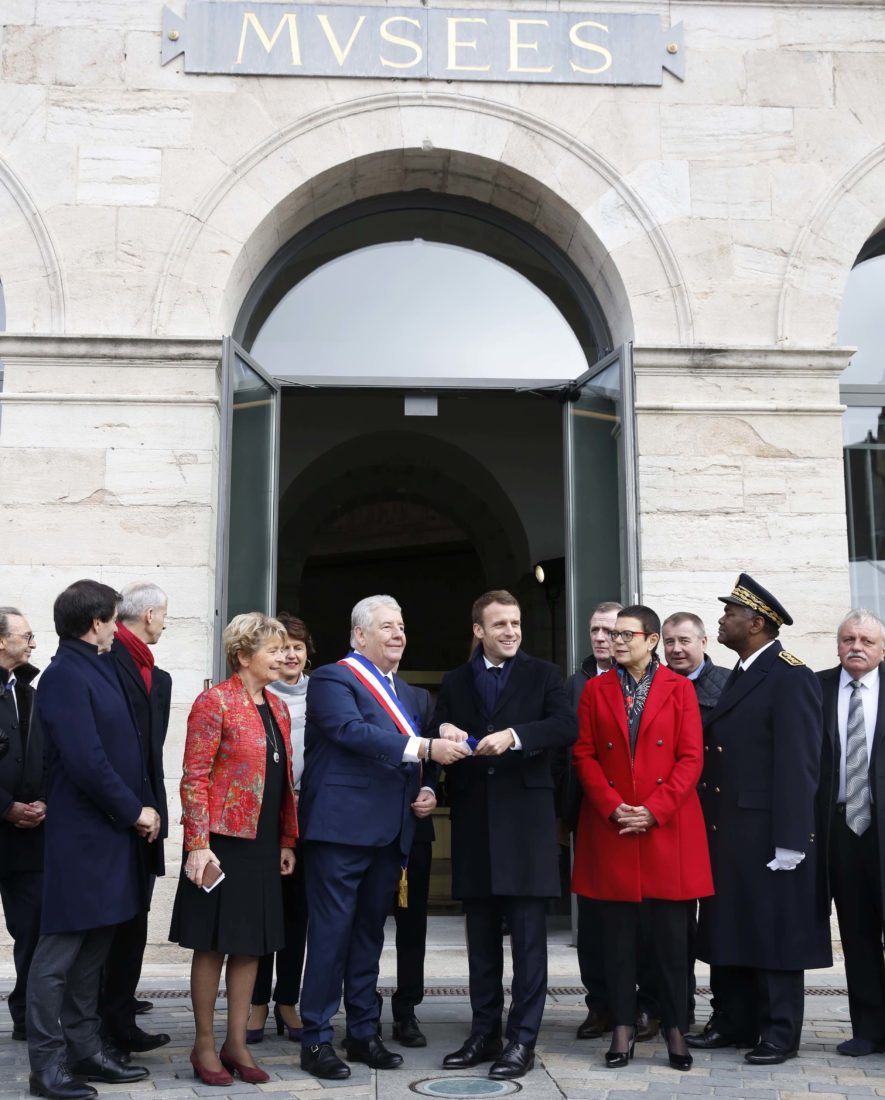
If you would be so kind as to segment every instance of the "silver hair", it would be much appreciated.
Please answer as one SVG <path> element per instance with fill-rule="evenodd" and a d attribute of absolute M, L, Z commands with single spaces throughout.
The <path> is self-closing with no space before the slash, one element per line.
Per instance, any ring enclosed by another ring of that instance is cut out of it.
<path fill-rule="evenodd" d="M 168 596 L 159 586 L 152 582 L 132 582 L 121 589 L 121 599 L 118 610 L 118 620 L 124 623 L 138 621 L 149 609 L 166 607 L 168 603 Z"/>
<path fill-rule="evenodd" d="M 851 623 L 863 624 L 866 623 L 874 623 L 879 627 L 883 640 L 885 640 L 885 625 L 880 617 L 871 611 L 864 608 L 852 608 L 843 618 L 837 627 L 836 636 L 837 644 L 840 640 L 842 631 L 844 627 Z"/>
<path fill-rule="evenodd" d="M 353 607 L 351 615 L 351 629 L 350 644 L 352 648 L 356 645 L 355 630 L 358 627 L 365 631 L 371 626 L 375 612 L 381 608 L 388 607 L 398 611 L 402 610 L 396 599 L 389 595 L 374 595 L 362 599 Z"/>
<path fill-rule="evenodd" d="M 11 606 L 0 607 L 0 637 L 4 637 L 8 636 L 10 632 L 9 627 L 9 616 L 24 617 L 19 609 Z"/>

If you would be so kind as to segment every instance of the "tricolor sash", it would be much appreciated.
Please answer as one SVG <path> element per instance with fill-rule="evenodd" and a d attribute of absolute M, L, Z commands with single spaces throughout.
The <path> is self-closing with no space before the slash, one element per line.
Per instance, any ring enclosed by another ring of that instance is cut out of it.
<path fill-rule="evenodd" d="M 346 666 L 360 683 L 370 692 L 404 736 L 420 736 L 410 717 L 403 708 L 398 698 L 391 692 L 389 682 L 383 678 L 378 669 L 367 659 L 358 654 L 352 654 L 337 663 Z"/>

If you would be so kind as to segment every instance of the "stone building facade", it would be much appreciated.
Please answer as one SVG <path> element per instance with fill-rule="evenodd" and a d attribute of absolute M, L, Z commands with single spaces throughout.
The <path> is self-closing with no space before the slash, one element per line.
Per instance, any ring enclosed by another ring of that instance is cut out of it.
<path fill-rule="evenodd" d="M 850 602 L 839 381 L 851 353 L 837 344 L 837 322 L 848 272 L 885 217 L 885 5 L 879 0 L 597 0 L 465 2 L 464 11 L 645 13 L 682 28 L 685 80 L 664 73 L 661 86 L 601 85 L 192 74 L 179 57 L 162 66 L 163 5 L 153 0 L 4 0 L 0 33 L 0 278 L 5 306 L 0 444 L 1 601 L 22 605 L 39 632 L 37 657 L 45 663 L 52 652 L 51 603 L 62 586 L 83 575 L 117 584 L 152 576 L 170 592 L 171 619 L 157 658 L 175 677 L 175 712 L 166 770 L 178 774 L 184 715 L 212 667 L 217 578 L 217 522 L 224 495 L 221 339 L 235 331 L 251 289 L 282 246 L 322 218 L 357 201 L 418 191 L 473 200 L 511 216 L 547 239 L 583 278 L 605 320 L 613 347 L 632 344 L 635 403 L 636 505 L 639 586 L 644 601 L 665 613 L 688 606 L 712 621 L 737 572 L 745 568 L 774 590 L 797 619 L 787 644 L 817 668 L 833 662 L 832 627 Z M 184 17 L 186 0 L 171 0 L 169 8 Z"/>

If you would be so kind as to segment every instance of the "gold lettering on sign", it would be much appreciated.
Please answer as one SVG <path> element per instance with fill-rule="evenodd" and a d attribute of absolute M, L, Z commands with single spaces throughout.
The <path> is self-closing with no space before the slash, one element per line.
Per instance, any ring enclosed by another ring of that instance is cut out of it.
<path fill-rule="evenodd" d="M 523 42 L 519 40 L 520 27 L 527 25 L 539 25 L 549 28 L 549 21 L 541 19 L 532 19 L 510 18 L 509 23 L 509 71 L 525 73 L 550 73 L 554 66 L 540 67 L 523 66 L 519 64 L 519 50 L 525 50 L 539 51 L 539 45 L 537 41 Z"/>
<path fill-rule="evenodd" d="M 598 74 L 604 72 L 612 66 L 612 55 L 609 50 L 598 44 L 587 41 L 579 36 L 578 31 L 586 27 L 593 27 L 608 33 L 608 27 L 600 23 L 590 20 L 574 24 L 570 29 L 569 36 L 571 43 L 580 49 L 596 53 L 603 58 L 603 62 L 596 67 L 590 68 L 578 65 L 574 60 L 570 62 L 573 71 L 589 74 Z"/>
<path fill-rule="evenodd" d="M 448 50 L 447 71 L 490 71 L 490 65 L 479 66 L 461 65 L 457 63 L 457 49 L 462 48 L 479 49 L 476 39 L 464 41 L 459 41 L 457 37 L 458 31 L 458 24 L 477 23 L 486 25 L 488 21 L 484 18 L 447 17 L 448 35 Z"/>
<path fill-rule="evenodd" d="M 327 15 L 321 14 L 317 16 L 328 41 L 338 62 L 339 66 L 343 66 L 366 18 L 363 14 L 359 17 L 348 41 L 343 51 L 332 28 Z"/>
<path fill-rule="evenodd" d="M 255 13 L 246 11 L 243 15 L 239 47 L 235 64 L 242 65 L 248 29 L 252 28 L 267 53 L 271 52 L 282 32 L 284 27 L 288 27 L 292 66 L 301 66 L 300 46 L 298 37 L 296 21 L 296 14 L 291 13 L 283 14 L 272 36 L 268 36 Z"/>
<path fill-rule="evenodd" d="M 404 16 L 387 18 L 381 23 L 380 33 L 383 40 L 395 45 L 403 46 L 414 51 L 415 55 L 414 60 L 407 62 L 395 62 L 379 55 L 380 62 L 384 66 L 400 69 L 410 69 L 420 63 L 423 57 L 423 51 L 421 45 L 408 38 L 404 38 L 394 34 L 388 30 L 390 24 L 401 22 L 412 24 L 420 30 L 421 24 L 419 20 Z"/>

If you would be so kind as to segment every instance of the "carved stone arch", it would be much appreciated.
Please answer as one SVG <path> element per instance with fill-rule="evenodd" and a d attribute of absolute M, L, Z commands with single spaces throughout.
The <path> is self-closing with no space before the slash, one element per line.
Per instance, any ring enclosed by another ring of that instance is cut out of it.
<path fill-rule="evenodd" d="M 8 164 L 0 158 L 0 220 L 4 226 L 3 249 L 0 271 L 6 308 L 6 328 L 8 332 L 52 334 L 64 333 L 66 322 L 66 304 L 65 283 L 61 262 L 50 232 L 37 205 L 25 185 Z"/>
<path fill-rule="evenodd" d="M 329 450 L 304 469 L 282 493 L 279 512 L 280 544 L 285 550 L 287 569 L 299 577 L 319 531 L 336 516 L 357 505 L 396 498 L 430 506 L 464 531 L 474 546 L 491 585 L 500 586 L 513 585 L 531 569 L 528 539 L 516 509 L 501 485 L 475 457 L 450 443 L 415 431 L 389 431 L 363 434 Z M 375 460 L 365 459 L 372 454 L 380 456 Z"/>
<path fill-rule="evenodd" d="M 690 343 L 693 329 L 688 292 L 677 258 L 656 218 L 639 195 L 604 158 L 573 135 L 516 107 L 453 93 L 400 92 L 376 95 L 316 111 L 265 140 L 229 168 L 182 225 L 168 257 L 155 300 L 154 330 L 161 334 L 216 335 L 231 328 L 250 285 L 281 244 L 322 215 L 359 199 L 418 187 L 478 199 L 523 219 L 557 244 L 572 259 L 596 295 L 616 343 L 629 339 L 660 343 Z"/>
<path fill-rule="evenodd" d="M 885 223 L 885 149 L 885 143 L 869 153 L 849 169 L 821 199 L 808 222 L 799 235 L 788 262 L 779 302 L 777 340 L 783 346 L 830 346 L 835 343 L 841 306 L 847 277 L 863 245 Z"/>

